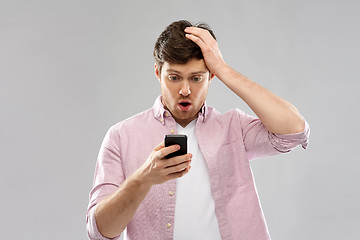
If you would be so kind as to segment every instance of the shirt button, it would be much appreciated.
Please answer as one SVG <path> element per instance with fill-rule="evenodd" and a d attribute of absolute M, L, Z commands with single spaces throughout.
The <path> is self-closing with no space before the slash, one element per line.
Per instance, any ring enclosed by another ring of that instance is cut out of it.
<path fill-rule="evenodd" d="M 175 132 L 174 129 L 171 129 L 171 133 L 173 134 Z"/>
<path fill-rule="evenodd" d="M 170 228 L 172 226 L 171 223 L 167 223 L 167 228 Z"/>
<path fill-rule="evenodd" d="M 165 114 L 166 117 L 169 117 L 169 113 L 167 111 Z"/>
<path fill-rule="evenodd" d="M 169 191 L 169 195 L 172 196 L 173 196 L 174 192 L 173 191 Z"/>

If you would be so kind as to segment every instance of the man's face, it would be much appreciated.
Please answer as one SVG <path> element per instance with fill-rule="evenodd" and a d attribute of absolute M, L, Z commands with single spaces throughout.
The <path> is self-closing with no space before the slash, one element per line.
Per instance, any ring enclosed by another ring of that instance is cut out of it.
<path fill-rule="evenodd" d="M 161 87 L 162 101 L 166 109 L 170 111 L 177 123 L 184 127 L 197 117 L 198 113 L 203 105 L 204 105 L 208 90 L 209 85 L 212 77 L 208 69 L 205 64 L 204 60 L 193 59 L 185 64 L 172 64 L 165 62 L 163 65 L 160 74 L 158 67 L 155 65 L 155 73 L 160 82 Z"/>

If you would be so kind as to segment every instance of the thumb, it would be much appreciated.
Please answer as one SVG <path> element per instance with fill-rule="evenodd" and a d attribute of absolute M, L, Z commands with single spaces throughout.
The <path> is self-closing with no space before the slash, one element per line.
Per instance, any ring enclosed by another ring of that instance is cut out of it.
<path fill-rule="evenodd" d="M 154 151 L 158 151 L 165 147 L 165 146 L 164 142 L 162 142 L 157 146 L 155 147 Z"/>

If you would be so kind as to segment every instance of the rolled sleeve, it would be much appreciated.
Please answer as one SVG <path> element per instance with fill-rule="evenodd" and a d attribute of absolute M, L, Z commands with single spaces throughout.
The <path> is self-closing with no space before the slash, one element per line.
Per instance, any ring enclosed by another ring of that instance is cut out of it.
<path fill-rule="evenodd" d="M 87 230 L 88 238 L 91 240 L 115 240 L 120 239 L 120 236 L 113 238 L 108 238 L 103 236 L 99 231 L 97 227 L 95 216 L 94 214 L 96 209 L 96 206 L 95 206 L 88 212 L 87 221 Z"/>
<path fill-rule="evenodd" d="M 269 133 L 269 139 L 271 144 L 277 151 L 282 152 L 288 152 L 290 151 L 297 146 L 300 145 L 305 149 L 307 148 L 309 141 L 310 129 L 308 124 L 305 119 L 305 127 L 303 131 L 298 133 L 292 134 L 287 134 L 283 135 L 279 134 Z"/>
<path fill-rule="evenodd" d="M 285 153 L 290 151 L 297 146 L 300 145 L 305 149 L 307 148 L 309 140 L 310 129 L 308 124 L 304 118 L 305 126 L 302 132 L 291 134 L 276 134 L 269 132 L 266 128 L 262 123 L 259 118 L 248 115 L 241 111 L 237 109 L 237 114 L 240 121 L 240 128 L 242 129 L 243 139 L 247 155 L 249 160 L 270 156 L 275 155 L 281 153 Z"/>
<path fill-rule="evenodd" d="M 105 198 L 113 193 L 120 185 L 124 180 L 124 175 L 122 167 L 120 150 L 118 146 L 119 140 L 119 135 L 115 127 L 111 127 L 107 133 L 100 149 L 96 166 L 93 187 L 90 193 L 90 198 L 87 213 L 86 219 L 87 225 L 87 232 L 89 239 L 93 240 L 97 240 L 110 239 L 101 235 L 101 234 L 98 230 L 94 214 L 98 203 Z M 120 235 L 119 237 L 113 238 L 114 239 L 119 239 Z"/>

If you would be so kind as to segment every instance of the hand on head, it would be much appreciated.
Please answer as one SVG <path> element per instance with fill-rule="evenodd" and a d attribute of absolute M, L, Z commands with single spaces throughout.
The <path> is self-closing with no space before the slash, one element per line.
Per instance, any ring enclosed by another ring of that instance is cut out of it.
<path fill-rule="evenodd" d="M 186 28 L 185 29 L 186 34 L 185 36 L 189 39 L 196 43 L 200 48 L 203 54 L 204 60 L 207 66 L 211 73 L 217 76 L 218 76 L 218 70 L 225 66 L 227 65 L 223 59 L 223 58 L 217 42 L 208 30 L 196 27 L 188 27 Z"/>

